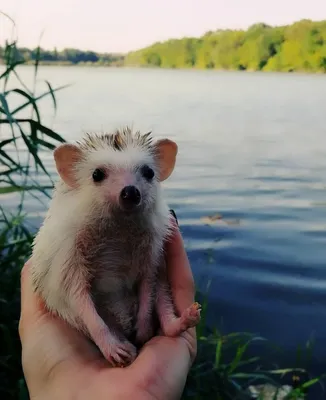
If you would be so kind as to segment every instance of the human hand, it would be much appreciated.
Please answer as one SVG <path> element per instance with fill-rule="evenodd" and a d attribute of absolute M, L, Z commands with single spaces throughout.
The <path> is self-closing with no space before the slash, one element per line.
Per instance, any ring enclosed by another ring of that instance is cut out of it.
<path fill-rule="evenodd" d="M 197 348 L 195 328 L 189 329 L 177 338 L 170 338 L 158 335 L 144 345 L 134 362 L 125 368 L 111 368 L 96 347 L 82 334 L 57 317 L 47 311 L 43 302 L 33 291 L 31 284 L 30 260 L 23 267 L 21 277 L 21 314 L 19 326 L 19 332 L 22 345 L 22 365 L 31 400 L 74 399 L 106 399 L 161 400 L 180 399 L 189 370 L 196 355 Z M 176 310 L 179 315 L 194 302 L 194 281 L 179 229 L 176 227 L 175 232 L 166 245 L 166 263 Z"/>

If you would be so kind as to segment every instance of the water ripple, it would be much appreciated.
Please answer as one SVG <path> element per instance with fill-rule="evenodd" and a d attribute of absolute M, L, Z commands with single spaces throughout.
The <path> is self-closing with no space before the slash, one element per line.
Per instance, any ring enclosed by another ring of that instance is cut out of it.
<path fill-rule="evenodd" d="M 176 169 L 170 179 L 164 183 L 165 192 L 171 206 L 177 213 L 197 285 L 204 290 L 208 279 L 213 279 L 209 314 L 211 322 L 223 320 L 228 329 L 257 331 L 290 347 L 307 340 L 313 329 L 321 339 L 326 336 L 326 296 L 326 216 L 326 144 L 324 98 L 326 90 L 326 81 L 323 76 L 313 77 L 299 75 L 295 77 L 274 74 L 258 75 L 252 74 L 157 71 L 120 70 L 112 69 L 102 70 L 82 68 L 61 68 L 43 67 L 39 72 L 53 84 L 63 84 L 73 80 L 76 84 L 68 90 L 60 92 L 59 111 L 53 127 L 67 136 L 68 140 L 76 140 L 84 130 L 109 130 L 129 123 L 138 129 L 151 130 L 158 136 L 168 135 L 179 143 L 179 153 Z M 43 214 L 34 199 L 28 198 L 27 206 L 35 226 L 40 223 Z M 41 157 L 47 168 L 56 176 L 53 159 L 51 153 L 43 153 Z M 1 197 L 1 205 L 13 208 L 15 195 Z M 320 355 L 326 353 L 325 345 L 319 347 Z M 207 218 L 218 215 L 213 223 Z M 40 182 L 45 184 L 46 178 L 40 176 Z M 45 107 L 48 118 L 52 114 Z"/>

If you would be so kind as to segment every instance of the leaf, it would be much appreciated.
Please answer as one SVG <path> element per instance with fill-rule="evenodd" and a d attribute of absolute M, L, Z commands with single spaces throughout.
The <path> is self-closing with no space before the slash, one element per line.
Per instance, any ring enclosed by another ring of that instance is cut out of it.
<path fill-rule="evenodd" d="M 34 185 L 36 186 L 12 186 L 0 187 L 0 194 L 7 194 L 12 193 L 25 191 L 40 190 L 49 190 L 53 189 L 53 186 L 40 186 Z"/>
<path fill-rule="evenodd" d="M 0 94 L 0 101 L 3 107 L 4 112 L 6 115 L 9 121 L 9 122 L 11 126 L 14 121 L 14 119 L 13 119 L 11 114 L 9 108 L 6 98 L 1 92 Z"/>
<path fill-rule="evenodd" d="M 22 90 L 20 89 L 14 89 L 10 91 L 9 90 L 8 94 L 12 92 L 18 93 L 19 94 L 25 97 L 29 100 L 29 104 L 31 104 L 36 114 L 38 122 L 41 120 L 39 112 L 35 98 L 34 98 Z"/>
<path fill-rule="evenodd" d="M 6 152 L 0 149 L 0 155 L 7 159 L 9 161 L 17 167 L 21 168 L 21 166 L 13 160 L 10 156 L 5 153 Z"/>
<path fill-rule="evenodd" d="M 52 130 L 39 123 L 39 122 L 32 119 L 18 119 L 16 120 L 17 124 L 22 123 L 28 123 L 31 125 L 31 129 L 35 128 L 41 132 L 55 140 L 59 141 L 60 142 L 65 143 L 66 141 L 63 137 Z M 9 122 L 10 121 L 2 119 L 4 120 L 0 120 L 0 124 L 9 124 Z M 21 129 L 21 128 L 18 124 L 19 129 Z"/>
<path fill-rule="evenodd" d="M 0 176 L 3 175 L 8 175 L 10 174 L 18 171 L 22 169 L 19 167 L 15 168 L 11 169 L 11 168 L 5 171 L 0 172 Z"/>
<path fill-rule="evenodd" d="M 19 127 L 22 137 L 30 153 L 33 157 L 35 161 L 35 163 L 41 167 L 46 175 L 50 177 L 49 173 L 48 172 L 44 166 L 42 162 L 38 156 L 37 151 L 34 147 L 30 142 L 28 137 L 25 134 L 21 128 L 22 127 Z"/>
<path fill-rule="evenodd" d="M 45 81 L 49 88 L 49 91 L 51 95 L 53 102 L 55 110 L 57 109 L 57 105 L 55 96 L 54 91 L 50 83 L 46 80 Z"/>
<path fill-rule="evenodd" d="M 13 71 L 16 77 L 21 84 L 30 95 L 32 95 L 32 93 L 24 83 L 21 79 L 16 70 Z"/>
<path fill-rule="evenodd" d="M 261 338 L 256 337 L 252 339 L 250 339 L 245 343 L 237 348 L 236 355 L 229 367 L 228 373 L 231 374 L 239 365 L 241 361 L 242 357 L 250 344 L 251 343 L 255 340 L 260 340 Z"/>
<path fill-rule="evenodd" d="M 33 236 L 23 224 L 21 226 L 22 233 L 23 232 L 27 239 L 31 242 L 33 240 Z M 53 189 L 53 187 L 49 188 L 47 189 Z"/>
<path fill-rule="evenodd" d="M 312 379 L 308 381 L 301 385 L 301 388 L 307 388 L 319 382 L 320 380 L 320 378 L 315 378 L 313 379 Z"/>
<path fill-rule="evenodd" d="M 16 41 L 13 41 L 13 42 L 9 44 L 7 40 L 6 41 L 4 56 L 6 66 L 8 67 L 13 64 L 13 63 L 14 62 L 12 58 L 13 48 L 15 51 L 16 47 Z M 5 91 L 9 78 L 10 73 L 9 75 L 9 73 L 4 76 L 4 81 L 3 90 Z M 6 15 L 13 23 L 13 25 L 15 25 L 11 18 L 5 14 L 2 15 Z"/>
<path fill-rule="evenodd" d="M 0 142 L 0 149 L 6 145 L 10 143 L 15 141 L 17 139 L 16 137 L 12 137 L 14 138 L 7 139 Z"/>
<path fill-rule="evenodd" d="M 17 61 L 11 64 L 0 76 L 0 80 L 5 77 L 9 75 L 11 71 L 15 71 L 14 70 L 17 66 L 25 63 L 24 59 L 23 61 Z"/>
<path fill-rule="evenodd" d="M 218 340 L 215 351 L 215 358 L 214 367 L 217 369 L 219 366 L 221 358 L 222 345 L 223 343 L 222 338 L 219 340 Z"/>
<path fill-rule="evenodd" d="M 34 120 L 29 120 L 31 127 L 33 125 L 40 131 L 53 139 L 63 143 L 66 142 L 65 139 L 55 132 L 49 128 L 48 128 Z"/>
<path fill-rule="evenodd" d="M 38 46 L 36 50 L 36 55 L 34 67 L 35 67 L 34 74 L 34 80 L 36 80 L 37 73 L 40 59 L 40 46 Z"/>
<path fill-rule="evenodd" d="M 12 134 L 12 137 L 15 137 L 14 129 L 13 128 L 13 124 L 14 120 L 9 110 L 9 107 L 5 96 L 4 95 L 0 93 L 0 101 L 3 106 L 4 111 L 7 116 L 10 126 Z M 16 142 L 14 141 L 16 149 L 17 152 L 18 150 L 16 144 Z M 0 121 L 2 121 L 1 119 Z"/>
<path fill-rule="evenodd" d="M 56 146 L 48 142 L 38 138 L 36 139 L 36 143 L 38 143 L 38 144 L 50 149 L 50 150 L 54 150 L 56 147 Z"/>
<path fill-rule="evenodd" d="M 13 115 L 20 111 L 30 104 L 30 102 L 27 102 L 18 107 L 12 111 L 12 115 Z M 49 91 L 48 91 L 37 97 L 35 97 L 35 101 L 38 101 L 43 98 L 52 93 Z M 58 91 L 70 86 L 71 85 L 64 85 L 62 86 L 61 86 L 52 90 L 54 92 Z"/>
<path fill-rule="evenodd" d="M 273 370 L 267 371 L 272 374 L 277 374 L 284 375 L 288 373 L 291 373 L 295 371 L 295 372 L 299 372 L 304 373 L 305 371 L 304 369 L 300 368 L 286 368 L 288 369 L 283 369 Z"/>

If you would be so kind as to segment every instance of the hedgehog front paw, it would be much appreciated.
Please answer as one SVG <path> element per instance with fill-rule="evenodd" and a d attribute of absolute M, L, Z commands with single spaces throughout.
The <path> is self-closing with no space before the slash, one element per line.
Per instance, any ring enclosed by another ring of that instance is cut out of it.
<path fill-rule="evenodd" d="M 103 352 L 103 354 L 109 363 L 114 367 L 124 367 L 132 363 L 135 359 L 137 355 L 137 351 L 135 346 L 127 341 L 121 342 L 115 341 L 117 342 L 111 342 Z"/>

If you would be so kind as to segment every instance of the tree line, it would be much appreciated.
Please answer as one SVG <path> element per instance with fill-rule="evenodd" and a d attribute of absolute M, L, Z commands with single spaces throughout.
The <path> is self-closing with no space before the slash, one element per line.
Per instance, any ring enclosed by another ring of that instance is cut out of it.
<path fill-rule="evenodd" d="M 222 69 L 228 70 L 269 71 L 284 71 L 289 72 L 296 71 L 319 72 L 326 72 L 326 21 L 315 22 L 310 20 L 302 20 L 290 25 L 277 27 L 273 27 L 263 23 L 256 24 L 245 30 L 224 30 L 210 31 L 199 38 L 191 38 L 175 39 L 156 43 L 149 47 L 130 53 L 126 56 L 124 64 L 132 66 L 149 66 L 154 67 L 177 68 Z"/>
<path fill-rule="evenodd" d="M 210 31 L 199 38 L 191 38 L 173 39 L 162 42 L 158 42 L 148 47 L 126 54 L 100 53 L 69 48 L 60 51 L 54 50 L 18 48 L 16 58 L 29 63 L 39 59 L 40 63 L 51 64 L 83 64 L 117 66 L 142 66 L 168 68 L 189 68 L 260 71 L 281 71 L 290 72 L 295 71 L 318 72 L 326 72 L 326 21 L 315 22 L 310 20 L 301 20 L 290 25 L 277 27 L 273 27 L 263 23 L 258 23 L 245 30 L 224 30 Z M 4 49 L 0 47 L 0 64 L 5 59 Z"/>
<path fill-rule="evenodd" d="M 122 65 L 124 58 L 123 54 L 105 53 L 99 53 L 92 51 L 84 51 L 72 48 L 67 48 L 61 51 L 57 51 L 57 49 L 51 50 L 46 50 L 39 47 L 34 49 L 22 48 L 15 48 L 16 53 L 15 57 L 17 61 L 24 61 L 27 63 L 32 63 L 38 60 L 42 64 L 83 64 L 114 65 Z M 5 58 L 5 48 L 0 46 L 0 63 L 3 63 Z"/>

